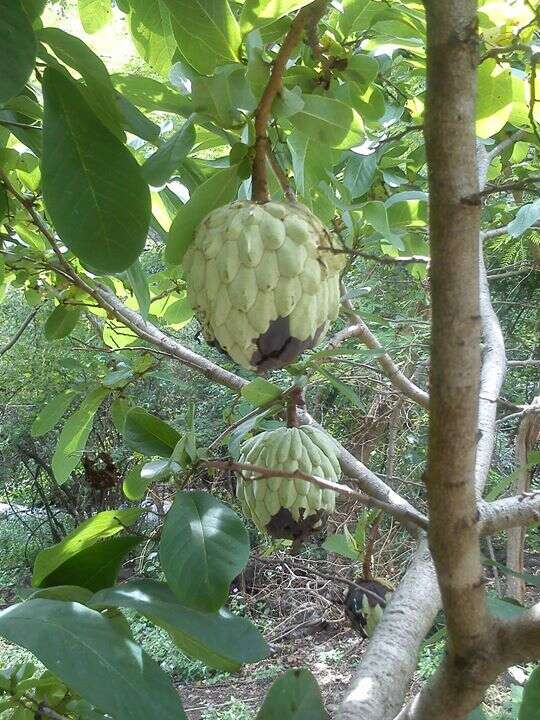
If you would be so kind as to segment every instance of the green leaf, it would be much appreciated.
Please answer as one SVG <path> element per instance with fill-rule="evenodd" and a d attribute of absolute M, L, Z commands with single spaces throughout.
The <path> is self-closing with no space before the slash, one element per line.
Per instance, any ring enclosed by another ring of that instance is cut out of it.
<path fill-rule="evenodd" d="M 177 645 L 187 654 L 202 661 L 208 666 L 230 672 L 235 672 L 245 663 L 257 662 L 267 656 L 268 648 L 258 631 L 250 621 L 234 615 L 224 608 L 215 613 L 200 612 L 181 605 L 166 584 L 150 580 L 135 580 L 101 592 L 91 598 L 90 606 L 98 609 L 104 607 L 131 608 L 167 630 Z"/>
<path fill-rule="evenodd" d="M 489 59 L 480 64 L 477 74 L 476 128 L 477 135 L 481 138 L 489 138 L 499 132 L 507 123 L 512 112 L 513 103 L 512 76 L 509 66 L 502 65 L 495 59 Z"/>
<path fill-rule="evenodd" d="M 134 264 L 126 270 L 125 274 L 131 288 L 136 298 L 141 316 L 147 320 L 150 307 L 150 294 L 147 277 L 140 263 L 137 259 Z"/>
<path fill-rule="evenodd" d="M 348 57 L 345 73 L 345 77 L 350 80 L 359 84 L 362 89 L 374 81 L 377 76 L 379 69 L 379 64 L 375 58 L 365 54 L 356 54 Z"/>
<path fill-rule="evenodd" d="M 30 428 L 30 433 L 32 437 L 39 437 L 49 432 L 57 424 L 73 401 L 76 394 L 74 390 L 68 389 L 50 399 L 40 411 L 34 420 Z"/>
<path fill-rule="evenodd" d="M 230 582 L 241 572 L 249 559 L 249 541 L 246 529 L 238 516 L 226 505 L 207 493 L 179 491 L 165 519 L 159 549 L 160 563 L 168 583 L 180 602 L 194 609 L 209 612 L 217 611 L 224 603 L 228 595 Z"/>
<path fill-rule="evenodd" d="M 359 553 L 357 548 L 349 542 L 349 537 L 341 533 L 337 534 L 329 535 L 322 546 L 328 553 L 335 553 L 351 559 L 355 561 L 359 561 Z"/>
<path fill-rule="evenodd" d="M 74 554 L 65 562 L 57 568 L 40 583 L 40 587 L 51 587 L 61 585 L 75 585 L 95 592 L 115 584 L 124 557 L 142 541 L 142 537 L 128 535 L 120 537 L 111 537 L 101 541 Z"/>
<path fill-rule="evenodd" d="M 257 378 L 250 382 L 242 388 L 241 393 L 243 397 L 254 405 L 259 406 L 264 405 L 279 397 L 282 393 L 282 390 L 276 385 L 262 378 Z"/>
<path fill-rule="evenodd" d="M 330 223 L 334 215 L 334 203 L 330 201 L 324 190 L 330 179 L 329 169 L 337 162 L 334 157 L 337 153 L 308 135 L 298 131 L 294 131 L 287 137 L 287 143 L 290 149 L 293 163 L 293 172 L 297 189 L 305 204 L 313 210 L 325 222 Z"/>
<path fill-rule="evenodd" d="M 243 35 L 251 31 L 256 28 L 260 28 L 270 24 L 276 20 L 309 4 L 313 0 L 246 0 L 244 4 L 240 18 L 240 28 Z"/>
<path fill-rule="evenodd" d="M 146 478 L 142 478 L 141 473 L 143 467 L 145 463 L 141 462 L 130 469 L 125 476 L 122 488 L 124 494 L 129 500 L 136 501 L 143 499 L 152 481 Z"/>
<path fill-rule="evenodd" d="M 181 53 L 198 73 L 210 75 L 214 72 L 216 65 L 238 60 L 241 41 L 240 29 L 227 0 L 164 0 L 170 12 L 173 30 Z"/>
<path fill-rule="evenodd" d="M 529 677 L 523 691 L 522 702 L 519 711 L 518 720 L 538 720 L 540 704 L 540 666 L 537 666 L 533 671 Z"/>
<path fill-rule="evenodd" d="M 246 118 L 256 107 L 256 101 L 251 91 L 247 76 L 246 68 L 242 65 L 236 64 L 229 64 L 217 69 L 213 77 L 209 78 L 204 76 L 196 77 L 192 80 L 192 92 L 193 106 L 195 111 L 208 114 L 215 120 L 220 127 L 233 128 L 245 124 Z"/>
<path fill-rule="evenodd" d="M 155 455 L 169 458 L 181 436 L 179 432 L 164 421 L 140 408 L 133 408 L 127 413 L 123 431 L 125 441 L 132 448 L 150 457 Z"/>
<path fill-rule="evenodd" d="M 382 9 L 381 3 L 376 0 L 343 0 L 343 12 L 339 19 L 339 25 L 346 36 L 353 32 L 363 32 L 369 28 L 376 14 L 380 13 Z"/>
<path fill-rule="evenodd" d="M 527 230 L 540 219 L 540 200 L 537 200 L 532 203 L 524 205 L 518 210 L 514 219 L 508 224 L 508 234 L 513 237 L 517 237 Z"/>
<path fill-rule="evenodd" d="M 362 207 L 362 212 L 365 220 L 370 225 L 379 233 L 383 236 L 384 240 L 389 244 L 391 244 L 399 250 L 404 250 L 405 248 L 400 237 L 392 232 L 389 223 L 387 210 L 385 204 L 379 201 L 371 201 L 366 203 Z"/>
<path fill-rule="evenodd" d="M 167 262 L 174 265 L 180 264 L 187 249 L 193 240 L 195 229 L 208 213 L 232 200 L 236 195 L 238 184 L 238 169 L 236 165 L 218 172 L 198 187 L 189 200 L 179 211 L 170 228 L 165 255 Z"/>
<path fill-rule="evenodd" d="M 78 0 L 78 7 L 80 19 L 85 33 L 92 34 L 106 26 L 111 19 L 112 13 L 111 0 Z"/>
<path fill-rule="evenodd" d="M 118 106 L 115 91 L 106 67 L 101 59 L 80 39 L 58 28 L 44 28 L 39 33 L 39 38 L 51 47 L 58 58 L 64 63 L 78 72 L 83 78 L 85 86 L 80 86 L 81 92 L 93 111 L 101 121 L 119 140 L 124 141 L 125 137 L 122 128 L 122 119 Z"/>
<path fill-rule="evenodd" d="M 48 317 L 44 327 L 44 336 L 49 341 L 65 338 L 73 331 L 79 319 L 81 312 L 79 308 L 61 304 L 56 307 Z"/>
<path fill-rule="evenodd" d="M 489 594 L 486 600 L 488 608 L 493 615 L 503 620 L 508 620 L 518 616 L 525 610 L 522 606 L 514 603 L 506 601 Z"/>
<path fill-rule="evenodd" d="M 159 111 L 173 113 L 188 117 L 192 111 L 191 101 L 177 92 L 169 85 L 141 75 L 114 74 L 111 79 L 116 88 L 135 105 L 148 111 Z"/>
<path fill-rule="evenodd" d="M 331 372 L 321 367 L 317 367 L 317 372 L 325 377 L 336 390 L 346 399 L 350 402 L 352 406 L 363 408 L 363 406 L 358 395 L 358 390 L 354 387 L 342 381 Z"/>
<path fill-rule="evenodd" d="M 143 510 L 139 508 L 130 508 L 122 510 L 110 510 L 101 512 L 85 521 L 71 532 L 60 542 L 39 552 L 35 561 L 32 582 L 33 587 L 41 587 L 49 576 L 65 563 L 77 555 L 82 551 L 91 547 L 100 540 L 112 537 L 126 528 L 134 524 L 142 514 Z"/>
<path fill-rule="evenodd" d="M 537 576 L 526 573 L 515 572 L 503 564 L 497 562 L 483 557 L 482 561 L 485 566 L 495 566 L 504 574 L 519 578 L 520 578 L 527 584 L 540 589 L 540 576 Z"/>
<path fill-rule="evenodd" d="M 183 161 L 188 155 L 196 141 L 196 132 L 191 118 L 182 125 L 184 126 L 169 139 L 152 155 L 146 160 L 142 167 L 142 174 L 148 184 L 154 186 L 162 186 L 168 181 L 175 171 L 179 169 Z"/>
<path fill-rule="evenodd" d="M 355 154 L 349 157 L 346 163 L 343 182 L 350 191 L 353 198 L 357 198 L 361 197 L 368 192 L 372 185 L 377 168 L 377 155 L 374 153 L 370 155 L 363 155 Z"/>
<path fill-rule="evenodd" d="M 292 125 L 302 132 L 311 136 L 311 138 L 325 145 L 332 147 L 345 149 L 363 143 L 365 136 L 362 119 L 356 111 L 341 101 L 322 96 L 303 94 L 304 105 L 303 110 L 289 118 Z"/>
<path fill-rule="evenodd" d="M 83 262 L 96 271 L 104 273 L 125 271 L 134 263 L 144 247 L 150 220 L 151 207 L 149 190 L 141 175 L 140 168 L 130 152 L 98 121 L 74 84 L 60 73 L 49 68 L 45 72 L 43 82 L 45 104 L 42 170 L 44 200 L 49 214 L 62 240 Z"/>
<path fill-rule="evenodd" d="M 4 103 L 21 92 L 34 68 L 37 48 L 36 41 L 29 18 L 19 0 L 0 0 L 0 65 L 2 69 L 0 75 L 0 104 Z"/>
<path fill-rule="evenodd" d="M 124 128 L 133 134 L 153 144 L 156 143 L 161 133 L 161 128 L 144 114 L 129 100 L 120 93 L 115 91 L 117 106 L 121 114 Z"/>
<path fill-rule="evenodd" d="M 110 411 L 111 419 L 115 428 L 119 433 L 123 432 L 125 422 L 125 418 L 131 406 L 127 398 L 117 397 L 112 402 Z"/>
<path fill-rule="evenodd" d="M 88 589 L 76 586 L 66 585 L 57 586 L 48 588 L 41 588 L 32 593 L 27 599 L 42 599 L 68 601 L 77 602 L 86 605 L 88 600 L 92 597 L 93 593 Z"/>
<path fill-rule="evenodd" d="M 58 441 L 52 460 L 52 467 L 57 483 L 62 484 L 68 480 L 71 473 L 79 463 L 91 430 L 94 416 L 109 392 L 108 388 L 98 387 L 90 392 L 83 400 L 78 409 L 66 420 Z"/>
<path fill-rule="evenodd" d="M 257 715 L 256 720 L 312 720 L 328 720 L 328 715 L 324 707 L 322 696 L 316 680 L 307 669 L 290 669 L 274 682 L 267 695 L 262 707 Z"/>
<path fill-rule="evenodd" d="M 0 632 L 8 641 L 24 647 L 34 654 L 43 664 L 54 669 L 54 673 L 78 694 L 117 720 L 146 720 L 155 716 L 163 720 L 186 720 L 178 693 L 160 667 L 138 645 L 123 634 L 113 623 L 100 613 L 77 603 L 37 599 L 15 605 L 0 613 Z"/>
<path fill-rule="evenodd" d="M 141 57 L 160 75 L 167 76 L 171 67 L 172 59 L 176 49 L 176 43 L 173 33 L 169 11 L 163 0 L 130 0 L 130 6 L 129 25 L 135 46 Z"/>

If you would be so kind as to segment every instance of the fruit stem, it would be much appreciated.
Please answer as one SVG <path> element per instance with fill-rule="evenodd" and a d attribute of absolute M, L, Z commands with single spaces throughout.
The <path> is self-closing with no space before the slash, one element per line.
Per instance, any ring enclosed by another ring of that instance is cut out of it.
<path fill-rule="evenodd" d="M 270 198 L 268 189 L 267 170 L 268 124 L 273 102 L 276 96 L 281 90 L 283 77 L 288 59 L 300 41 L 303 30 L 311 10 L 311 4 L 299 11 L 292 23 L 290 28 L 275 59 L 270 77 L 258 105 L 255 115 L 255 151 L 252 168 L 252 200 L 263 203 L 268 202 Z"/>
<path fill-rule="evenodd" d="M 305 408 L 305 401 L 302 387 L 295 385 L 291 388 L 287 403 L 287 427 L 291 428 L 295 427 L 299 427 L 300 423 L 298 416 L 298 408 Z"/>

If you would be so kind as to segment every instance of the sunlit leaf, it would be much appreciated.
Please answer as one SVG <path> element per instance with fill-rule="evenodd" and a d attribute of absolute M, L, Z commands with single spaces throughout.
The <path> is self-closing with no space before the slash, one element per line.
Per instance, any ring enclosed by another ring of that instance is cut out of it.
<path fill-rule="evenodd" d="M 94 416 L 109 392 L 109 388 L 99 387 L 90 392 L 84 399 L 77 410 L 66 420 L 58 441 L 52 460 L 52 467 L 57 483 L 62 484 L 68 480 L 72 471 L 76 468 L 79 463 L 91 430 Z"/>
<path fill-rule="evenodd" d="M 78 0 L 78 6 L 80 18 L 85 32 L 91 34 L 97 32 L 108 24 L 112 16 L 112 11 L 111 0 Z"/>
<path fill-rule="evenodd" d="M 128 509 L 103 511 L 83 522 L 70 533 L 60 542 L 39 552 L 35 561 L 32 581 L 33 587 L 41 587 L 47 578 L 65 563 L 77 555 L 82 551 L 91 547 L 99 541 L 113 536 L 135 523 L 143 512 L 140 508 L 130 508 Z"/>

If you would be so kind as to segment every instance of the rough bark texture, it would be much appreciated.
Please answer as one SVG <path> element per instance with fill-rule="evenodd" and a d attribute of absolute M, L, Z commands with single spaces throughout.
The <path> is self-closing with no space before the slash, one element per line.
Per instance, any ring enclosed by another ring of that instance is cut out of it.
<path fill-rule="evenodd" d="M 472 651 L 487 621 L 479 548 L 479 534 L 476 519 L 475 466 L 477 443 L 478 398 L 480 382 L 480 344 L 479 251 L 480 205 L 464 202 L 464 198 L 478 195 L 479 189 L 475 129 L 476 63 L 476 1 L 458 0 L 452 3 L 432 2 L 427 4 L 428 47 L 427 106 L 425 129 L 430 195 L 430 220 L 432 307 L 430 423 L 426 480 L 430 520 L 429 540 L 437 571 L 446 614 L 451 648 L 458 658 Z"/>

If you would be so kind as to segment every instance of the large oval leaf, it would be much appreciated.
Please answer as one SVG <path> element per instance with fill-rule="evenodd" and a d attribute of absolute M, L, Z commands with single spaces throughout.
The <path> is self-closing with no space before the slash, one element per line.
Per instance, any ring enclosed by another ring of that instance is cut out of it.
<path fill-rule="evenodd" d="M 103 401 L 109 392 L 109 388 L 98 387 L 88 394 L 74 414 L 67 419 L 60 435 L 52 460 L 52 468 L 56 479 L 59 484 L 64 483 L 78 464 L 80 460 L 91 430 L 94 416 Z"/>
<path fill-rule="evenodd" d="M 141 508 L 129 508 L 122 510 L 113 510 L 103 511 L 85 521 L 70 533 L 60 542 L 39 552 L 35 561 L 32 582 L 32 586 L 39 587 L 47 585 L 47 579 L 59 568 L 86 549 L 90 548 L 100 541 L 113 536 L 121 532 L 126 528 L 134 524 L 143 512 Z"/>
<path fill-rule="evenodd" d="M 250 621 L 234 615 L 224 608 L 216 613 L 206 613 L 197 611 L 180 604 L 166 584 L 150 580 L 136 580 L 97 593 L 88 604 L 95 608 L 113 607 L 133 609 L 167 630 L 180 648 L 190 656 L 199 659 L 211 667 L 231 672 L 238 670 L 243 664 L 256 662 L 267 656 L 268 647 L 258 631 Z"/>
<path fill-rule="evenodd" d="M 164 421 L 140 408 L 132 408 L 126 415 L 123 430 L 124 438 L 129 446 L 148 456 L 170 457 L 181 436 L 177 430 Z"/>
<path fill-rule="evenodd" d="M 307 669 L 290 669 L 274 682 L 265 699 L 264 703 L 257 716 L 257 720 L 304 720 L 328 720 L 328 715 L 324 707 L 320 690 L 314 677 Z"/>
<path fill-rule="evenodd" d="M 75 602 L 35 599 L 11 607 L 0 613 L 0 633 L 9 641 L 27 649 L 81 696 L 117 720 L 145 720 L 158 717 L 162 720 L 186 720 L 179 696 L 168 677 L 152 659 L 135 643 L 118 630 L 114 624 L 100 613 Z"/>
<path fill-rule="evenodd" d="M 227 0 L 164 0 L 170 12 L 173 31 L 182 54 L 194 69 L 203 74 L 211 75 L 217 65 L 232 61 L 237 61 L 241 40 L 240 29 Z"/>
<path fill-rule="evenodd" d="M 43 141 L 43 154 L 41 166 L 45 205 L 58 233 L 65 244 L 90 268 L 103 273 L 124 271 L 133 264 L 144 247 L 150 220 L 151 207 L 149 190 L 141 175 L 140 168 L 128 149 L 102 125 L 81 95 L 75 84 L 57 71 L 47 68 L 43 81 L 45 104 Z"/>
<path fill-rule="evenodd" d="M 213 612 L 222 607 L 228 595 L 230 582 L 239 574 L 246 564 L 249 556 L 249 541 L 247 532 L 239 517 L 229 507 L 209 494 L 201 492 L 180 492 L 176 496 L 172 506 L 166 515 L 159 548 L 160 562 L 169 585 L 181 603 L 197 610 Z"/>
<path fill-rule="evenodd" d="M 236 165 L 218 172 L 198 187 L 188 202 L 178 211 L 177 215 L 170 228 L 166 250 L 166 260 L 172 264 L 180 264 L 187 249 L 193 240 L 195 230 L 198 225 L 208 213 L 233 199 L 236 195 L 238 184 L 238 169 Z"/>
<path fill-rule="evenodd" d="M 304 105 L 303 109 L 289 118 L 290 122 L 299 130 L 324 145 L 336 148 L 349 148 L 362 143 L 365 138 L 363 123 L 361 117 L 355 110 L 339 100 L 315 95 L 303 95 Z"/>
<path fill-rule="evenodd" d="M 19 0 L 0 0 L 0 105 L 21 92 L 33 69 L 35 64 L 37 45 L 33 30 L 28 17 Z"/>
<path fill-rule="evenodd" d="M 513 98 L 512 77 L 510 67 L 502 65 L 495 59 L 488 59 L 479 66 L 477 77 L 476 128 L 477 135 L 482 138 L 489 138 L 501 130 L 509 120 L 513 106 Z"/>
<path fill-rule="evenodd" d="M 173 34 L 169 11 L 163 0 L 130 0 L 130 8 L 129 25 L 135 46 L 143 59 L 157 72 L 162 75 L 167 76 L 176 47 L 176 42 Z"/>
<path fill-rule="evenodd" d="M 107 128 L 123 142 L 125 137 L 122 127 L 122 120 L 111 79 L 104 63 L 81 39 L 58 28 L 44 28 L 39 31 L 38 38 L 49 45 L 57 57 L 64 63 L 78 72 L 84 81 L 80 89 L 93 111 Z M 49 56 L 44 56 L 45 61 L 51 63 Z M 58 65 L 55 59 L 52 64 L 53 69 Z"/>

